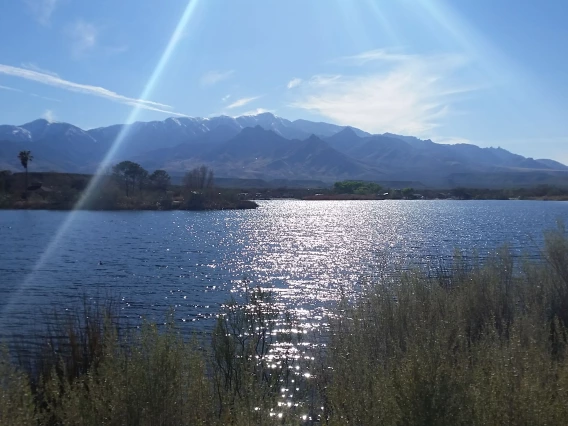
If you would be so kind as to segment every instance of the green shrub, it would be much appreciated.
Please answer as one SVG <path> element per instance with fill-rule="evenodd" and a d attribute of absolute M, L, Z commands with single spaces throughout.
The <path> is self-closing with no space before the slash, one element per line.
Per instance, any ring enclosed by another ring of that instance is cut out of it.
<path fill-rule="evenodd" d="M 222 308 L 209 345 L 197 339 L 188 340 L 181 337 L 170 315 L 162 328 L 145 322 L 139 330 L 123 331 L 113 315 L 112 306 L 94 307 L 85 304 L 80 312 L 55 317 L 54 325 L 30 361 L 15 368 L 5 353 L 0 363 L 0 424 L 29 425 L 158 425 L 275 424 L 269 414 L 281 401 L 281 389 L 294 386 L 300 407 L 282 411 L 281 424 L 301 424 L 299 413 L 309 413 L 314 421 L 322 412 L 321 423 L 332 425 L 564 425 L 568 416 L 568 359 L 567 355 L 568 287 L 568 238 L 563 228 L 547 234 L 541 261 L 514 261 L 505 247 L 484 263 L 456 258 L 445 275 L 431 278 L 417 272 L 402 274 L 398 281 L 372 284 L 355 302 L 342 301 L 332 316 L 329 332 L 318 337 L 326 346 L 311 369 L 316 379 L 302 382 L 294 373 L 293 358 L 286 353 L 271 353 L 278 327 L 278 343 L 298 347 L 302 334 L 293 334 L 295 319 L 278 310 L 270 294 L 260 289 L 246 289 L 242 304 L 233 300 Z"/>
<path fill-rule="evenodd" d="M 192 344 L 184 342 L 170 322 L 163 332 L 159 332 L 156 325 L 144 324 L 141 331 L 131 337 L 127 345 L 119 340 L 109 340 L 104 349 L 104 357 L 96 367 L 72 381 L 53 379 L 44 386 L 44 396 L 48 403 L 47 412 L 61 424 L 70 425 L 189 425 L 208 424 L 214 417 L 211 388 L 205 373 L 205 363 Z"/>
<path fill-rule="evenodd" d="M 21 426 L 31 426 L 37 424 L 34 402 L 32 391 L 29 381 L 26 375 L 16 369 L 12 363 L 6 348 L 0 350 L 0 424 L 4 425 Z"/>
<path fill-rule="evenodd" d="M 332 337 L 327 353 L 327 363 L 320 373 L 320 385 L 327 399 L 326 412 L 328 424 L 489 425 L 507 425 L 532 424 L 564 425 L 568 414 L 568 363 L 566 359 L 566 305 L 568 286 L 568 241 L 564 229 L 547 236 L 544 262 L 515 265 L 505 249 L 484 264 L 465 271 L 459 262 L 455 264 L 452 285 L 414 273 L 403 276 L 399 283 L 392 285 L 376 284 L 356 304 L 343 306 L 345 313 L 332 322 Z"/>
<path fill-rule="evenodd" d="M 204 210 L 206 207 L 206 196 L 200 192 L 192 191 L 187 194 L 184 208 L 188 210 Z"/>

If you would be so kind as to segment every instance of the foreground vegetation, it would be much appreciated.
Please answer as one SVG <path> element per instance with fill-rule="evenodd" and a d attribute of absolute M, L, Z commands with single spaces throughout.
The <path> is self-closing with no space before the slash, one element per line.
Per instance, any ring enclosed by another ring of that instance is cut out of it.
<path fill-rule="evenodd" d="M 516 265 L 505 248 L 484 266 L 457 259 L 451 274 L 431 280 L 412 274 L 391 285 L 375 286 L 354 306 L 348 306 L 333 326 L 334 335 L 325 360 L 332 370 L 322 370 L 322 387 L 325 391 L 330 424 L 473 425 L 563 425 L 568 415 L 568 362 L 567 358 L 568 290 L 568 241 L 565 231 L 546 235 L 546 246 L 541 263 L 524 262 Z"/>
<path fill-rule="evenodd" d="M 110 308 L 92 310 L 87 304 L 80 316 L 69 314 L 59 317 L 47 338 L 38 338 L 38 349 L 29 353 L 21 346 L 5 356 L 0 365 L 0 424 L 21 425 L 84 425 L 309 424 L 315 421 L 331 425 L 564 425 L 568 416 L 568 236 L 563 228 L 546 235 L 546 245 L 539 261 L 515 261 L 505 247 L 483 264 L 456 256 L 455 263 L 433 278 L 417 273 L 402 274 L 400 280 L 371 284 L 358 300 L 340 302 L 328 333 L 314 337 L 328 344 L 309 367 L 313 377 L 305 379 L 295 373 L 293 350 L 301 336 L 293 333 L 293 317 L 277 311 L 268 294 L 260 290 L 249 290 L 242 306 L 233 301 L 223 308 L 215 329 L 207 339 L 183 339 L 171 318 L 162 326 L 145 323 L 139 330 L 129 331 L 119 325 Z M 286 330 L 278 341 L 289 344 L 290 352 L 279 357 L 268 355 L 276 327 Z M 299 402 L 299 407 L 281 408 L 278 404 L 290 388 Z"/>

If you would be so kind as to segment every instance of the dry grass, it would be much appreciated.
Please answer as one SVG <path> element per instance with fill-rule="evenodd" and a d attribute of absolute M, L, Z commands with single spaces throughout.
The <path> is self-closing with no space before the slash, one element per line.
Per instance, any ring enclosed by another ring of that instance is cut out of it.
<path fill-rule="evenodd" d="M 328 424 L 399 425 L 564 425 L 568 416 L 568 363 L 566 359 L 566 323 L 568 317 L 568 241 L 564 229 L 547 235 L 543 262 L 515 265 L 507 251 L 497 254 L 488 264 L 470 269 L 459 263 L 455 265 L 452 282 L 429 280 L 417 274 L 408 274 L 397 285 L 387 286 L 375 285 L 355 306 L 344 306 L 345 314 L 332 324 L 332 337 L 324 369 L 320 373 L 320 387 L 325 398 Z"/>
<path fill-rule="evenodd" d="M 45 335 L 37 337 L 37 350 L 31 350 L 23 344 L 16 346 L 12 356 L 16 355 L 18 369 L 6 352 L 0 366 L 0 424 L 29 425 L 191 425 L 261 425 L 270 423 L 269 409 L 274 408 L 288 370 L 285 359 L 278 369 L 267 367 L 266 356 L 276 337 L 273 331 L 281 316 L 274 307 L 270 294 L 259 289 L 247 290 L 247 297 L 239 305 L 233 300 L 223 308 L 209 342 L 196 339 L 183 339 L 170 314 L 165 324 L 159 328 L 156 324 L 144 323 L 140 329 L 129 329 L 118 323 L 112 305 L 93 306 L 85 302 L 78 311 L 50 315 Z"/>
<path fill-rule="evenodd" d="M 313 384 L 318 391 L 304 410 L 314 414 L 314 406 L 324 406 L 322 423 L 333 425 L 565 425 L 568 417 L 568 372 L 566 327 L 568 319 L 568 238 L 563 228 L 548 234 L 540 262 L 515 262 L 505 248 L 484 265 L 467 263 L 457 257 L 449 278 L 432 279 L 419 274 L 406 274 L 395 284 L 372 286 L 356 303 L 337 306 L 341 314 L 332 322 L 327 349 L 320 355 Z M 253 289 L 243 307 L 232 301 L 224 308 L 209 342 L 182 339 L 171 319 L 161 328 L 147 323 L 138 331 L 122 333 L 109 308 L 93 311 L 83 308 L 87 314 L 59 317 L 50 336 L 29 363 L 21 363 L 17 369 L 5 353 L 0 364 L 0 425 L 215 425 L 300 424 L 298 413 L 285 414 L 282 419 L 269 417 L 268 412 L 277 403 L 281 386 L 287 386 L 289 366 L 283 356 L 277 369 L 268 368 L 265 361 L 281 314 L 275 311 L 268 294 Z M 314 390 L 302 383 L 304 397 Z"/>

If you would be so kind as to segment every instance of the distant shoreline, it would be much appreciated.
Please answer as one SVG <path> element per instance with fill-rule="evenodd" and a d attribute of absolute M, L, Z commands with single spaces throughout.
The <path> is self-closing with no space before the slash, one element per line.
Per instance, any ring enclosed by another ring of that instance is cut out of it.
<path fill-rule="evenodd" d="M 329 187 L 225 187 L 214 186 L 212 178 L 206 186 L 204 181 L 192 182 L 193 174 L 200 173 L 201 167 L 187 173 L 188 183 L 173 184 L 167 172 L 158 170 L 166 180 L 161 183 L 148 177 L 143 180 L 134 181 L 118 174 L 106 175 L 101 178 L 96 189 L 81 210 L 98 211 L 164 211 L 177 210 L 200 211 L 256 209 L 258 200 L 292 199 L 313 201 L 328 200 L 523 200 L 546 201 L 568 201 L 568 187 L 556 187 L 545 185 L 523 188 L 498 189 L 458 187 L 454 188 L 396 187 L 384 187 L 377 183 L 364 181 L 340 181 Z M 0 173 L 0 210 L 45 210 L 72 211 L 92 180 L 92 175 L 45 172 L 30 172 L 27 177 L 25 173 Z M 131 164 L 147 174 L 139 165 Z"/>
<path fill-rule="evenodd" d="M 140 208 L 86 208 L 76 209 L 72 207 L 66 207 L 43 205 L 32 204 L 26 207 L 21 205 L 8 207 L 4 206 L 0 207 L 0 211 L 24 211 L 28 210 L 39 211 L 58 211 L 62 212 L 69 211 L 121 212 L 126 212 L 161 211 L 165 212 L 178 211 L 198 211 L 205 212 L 227 210 L 253 210 L 261 207 L 253 200 L 242 200 L 232 205 L 227 205 L 215 207 L 193 208 L 162 208 L 158 207 L 152 208 L 148 207 Z M 367 196 L 338 196 L 312 196 L 300 198 L 288 198 L 288 200 L 307 201 L 545 201 L 553 201 L 568 202 L 568 197 L 535 197 L 520 199 L 508 199 L 498 200 L 489 198 L 485 199 L 423 199 L 425 200 L 417 199 L 412 200 L 406 199 L 402 199 L 396 200 L 380 198 L 375 198 Z M 281 200 L 285 198 L 272 198 L 270 199 L 263 199 L 268 201 Z"/>
<path fill-rule="evenodd" d="M 48 211 L 72 211 L 76 210 L 87 211 L 168 211 L 208 211 L 231 210 L 248 210 L 255 209 L 259 207 L 257 203 L 251 200 L 241 200 L 237 202 L 224 203 L 217 205 L 205 206 L 197 208 L 164 208 L 160 206 L 152 207 L 153 206 L 148 206 L 133 208 L 124 208 L 120 207 L 112 208 L 86 208 L 76 209 L 72 206 L 61 206 L 38 203 L 31 203 L 26 206 L 23 201 L 18 201 L 16 206 L 1 206 L 0 210 L 8 210 L 21 211 L 25 210 Z"/>
<path fill-rule="evenodd" d="M 491 198 L 474 198 L 476 199 L 458 198 L 400 198 L 398 199 L 384 198 L 368 195 L 342 194 L 323 194 L 321 195 L 312 195 L 303 197 L 302 200 L 309 201 L 370 201 L 368 200 L 377 201 L 389 201 L 393 200 L 412 201 L 568 201 L 568 196 L 546 197 L 505 198 L 501 199 Z"/>
<path fill-rule="evenodd" d="M 158 170 L 158 178 L 152 179 L 149 173 L 134 163 L 125 162 L 140 173 L 139 181 L 131 177 L 126 178 L 118 174 L 104 176 L 98 181 L 96 189 L 91 189 L 90 195 L 79 210 L 98 211 L 161 211 L 180 210 L 195 211 L 256 209 L 258 204 L 232 190 L 212 186 L 213 172 L 206 169 L 198 169 L 188 172 L 188 177 L 195 179 L 183 185 L 173 185 L 167 172 Z M 74 210 L 92 181 L 93 175 L 36 172 L 27 174 L 21 173 L 0 175 L 0 210 L 48 210 L 69 211 Z M 202 172 L 210 174 L 208 182 L 205 176 L 197 175 Z M 162 181 L 156 180 L 161 177 Z"/>

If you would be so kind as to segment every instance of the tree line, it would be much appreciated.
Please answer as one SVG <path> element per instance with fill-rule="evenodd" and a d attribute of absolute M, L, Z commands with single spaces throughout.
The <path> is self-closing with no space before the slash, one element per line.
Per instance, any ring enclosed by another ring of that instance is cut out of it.
<path fill-rule="evenodd" d="M 157 169 L 150 173 L 139 164 L 132 161 L 125 160 L 117 164 L 112 167 L 111 174 L 114 179 L 121 184 L 124 189 L 127 196 L 131 195 L 136 188 L 140 191 L 147 188 L 163 191 L 167 191 L 171 185 L 171 177 L 167 171 L 162 169 Z M 208 190 L 213 188 L 214 178 L 214 171 L 203 165 L 195 168 L 187 172 L 183 178 L 183 186 L 190 190 L 199 191 Z M 29 186 L 29 164 L 34 158 L 30 150 L 23 150 L 18 153 L 18 158 L 25 171 L 25 183 L 26 191 Z M 2 176 L 7 175 L 9 171 L 2 171 Z"/>
<path fill-rule="evenodd" d="M 123 187 L 127 196 L 131 195 L 136 188 L 140 191 L 147 187 L 165 192 L 171 186 L 171 176 L 164 170 L 158 169 L 151 173 L 151 174 L 139 164 L 131 161 L 122 161 L 114 166 L 112 169 L 112 175 Z"/>
<path fill-rule="evenodd" d="M 360 181 L 350 180 L 335 182 L 334 187 L 334 192 L 338 194 L 352 194 L 361 195 L 378 194 L 382 189 L 381 185 L 373 182 Z"/>
<path fill-rule="evenodd" d="M 166 192 L 171 185 L 171 178 L 167 171 L 160 169 L 155 170 L 151 174 L 139 164 L 131 161 L 123 161 L 112 167 L 112 175 L 121 185 L 124 189 L 127 196 L 131 195 L 135 190 L 142 191 L 145 187 Z M 214 185 L 214 171 L 203 165 L 192 169 L 185 174 L 182 180 L 182 184 L 183 188 L 189 191 L 200 191 L 198 192 L 210 191 Z"/>

